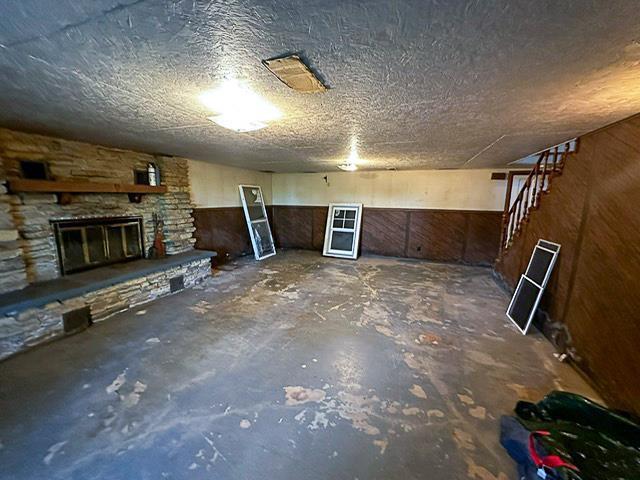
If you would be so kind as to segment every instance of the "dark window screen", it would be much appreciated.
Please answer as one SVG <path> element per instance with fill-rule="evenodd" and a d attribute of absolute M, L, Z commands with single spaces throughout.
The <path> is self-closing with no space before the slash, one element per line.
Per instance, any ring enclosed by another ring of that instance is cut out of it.
<path fill-rule="evenodd" d="M 509 315 L 522 331 L 526 328 L 529 318 L 534 307 L 541 289 L 527 279 L 527 278 L 522 277 L 515 293 L 513 301 L 508 312 Z"/>
<path fill-rule="evenodd" d="M 554 254 L 543 249 L 535 247 L 535 249 L 530 263 L 525 274 L 529 278 L 539 285 L 542 285 L 553 260 Z"/>
<path fill-rule="evenodd" d="M 346 232 L 334 231 L 332 235 L 331 242 L 331 249 L 340 251 L 351 252 L 352 250 L 354 236 L 354 232 Z"/>
<path fill-rule="evenodd" d="M 545 240 L 540 240 L 538 243 L 538 245 L 549 250 L 551 250 L 555 252 L 558 251 L 559 247 L 559 245 L 544 241 Z"/>

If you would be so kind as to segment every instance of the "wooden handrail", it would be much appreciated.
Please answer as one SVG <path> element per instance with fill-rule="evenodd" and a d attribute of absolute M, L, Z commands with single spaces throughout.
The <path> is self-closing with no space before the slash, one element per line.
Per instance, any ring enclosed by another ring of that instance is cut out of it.
<path fill-rule="evenodd" d="M 571 151 L 571 142 L 566 142 L 562 151 L 557 146 L 540 153 L 537 161 L 530 172 L 516 198 L 510 207 L 507 203 L 502 220 L 501 247 L 501 255 L 509 247 L 513 240 L 514 236 L 518 234 L 524 222 L 528 220 L 531 209 L 539 207 L 543 194 L 549 192 L 551 185 L 551 179 L 555 176 L 561 174 L 567 158 Z M 576 138 L 576 151 L 578 143 Z"/>

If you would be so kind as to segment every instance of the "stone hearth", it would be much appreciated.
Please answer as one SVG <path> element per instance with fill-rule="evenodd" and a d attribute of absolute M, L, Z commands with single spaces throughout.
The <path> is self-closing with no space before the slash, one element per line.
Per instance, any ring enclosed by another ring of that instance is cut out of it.
<path fill-rule="evenodd" d="M 113 315 L 182 289 L 191 287 L 211 275 L 211 259 L 216 253 L 193 250 L 156 260 L 140 260 L 96 269 L 49 281 L 31 285 L 21 291 L 0 295 L 0 360 L 30 347 L 66 334 L 63 316 L 87 307 L 91 322 L 101 321 Z"/>

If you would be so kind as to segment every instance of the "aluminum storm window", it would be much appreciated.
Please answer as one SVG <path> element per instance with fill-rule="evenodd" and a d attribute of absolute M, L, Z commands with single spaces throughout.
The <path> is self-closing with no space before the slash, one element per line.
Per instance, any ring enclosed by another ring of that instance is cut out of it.
<path fill-rule="evenodd" d="M 268 220 L 263 198 L 261 186 L 239 185 L 240 194 L 244 212 L 256 260 L 261 260 L 276 254 L 272 235 Z"/>
<path fill-rule="evenodd" d="M 328 213 L 325 236 L 323 255 L 330 256 L 355 259 L 358 255 L 361 222 L 362 210 L 362 204 L 330 204 Z"/>

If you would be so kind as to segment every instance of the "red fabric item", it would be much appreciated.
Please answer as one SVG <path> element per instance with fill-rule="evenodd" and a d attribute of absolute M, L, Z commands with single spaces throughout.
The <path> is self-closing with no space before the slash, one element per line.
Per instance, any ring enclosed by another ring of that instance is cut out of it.
<path fill-rule="evenodd" d="M 577 467 L 565 461 L 560 457 L 556 455 L 551 455 L 540 457 L 537 452 L 535 446 L 535 435 L 545 436 L 549 436 L 551 432 L 545 431 L 535 431 L 530 433 L 529 438 L 529 452 L 533 462 L 539 468 L 543 467 L 554 468 L 558 468 L 563 467 L 578 471 Z"/>

